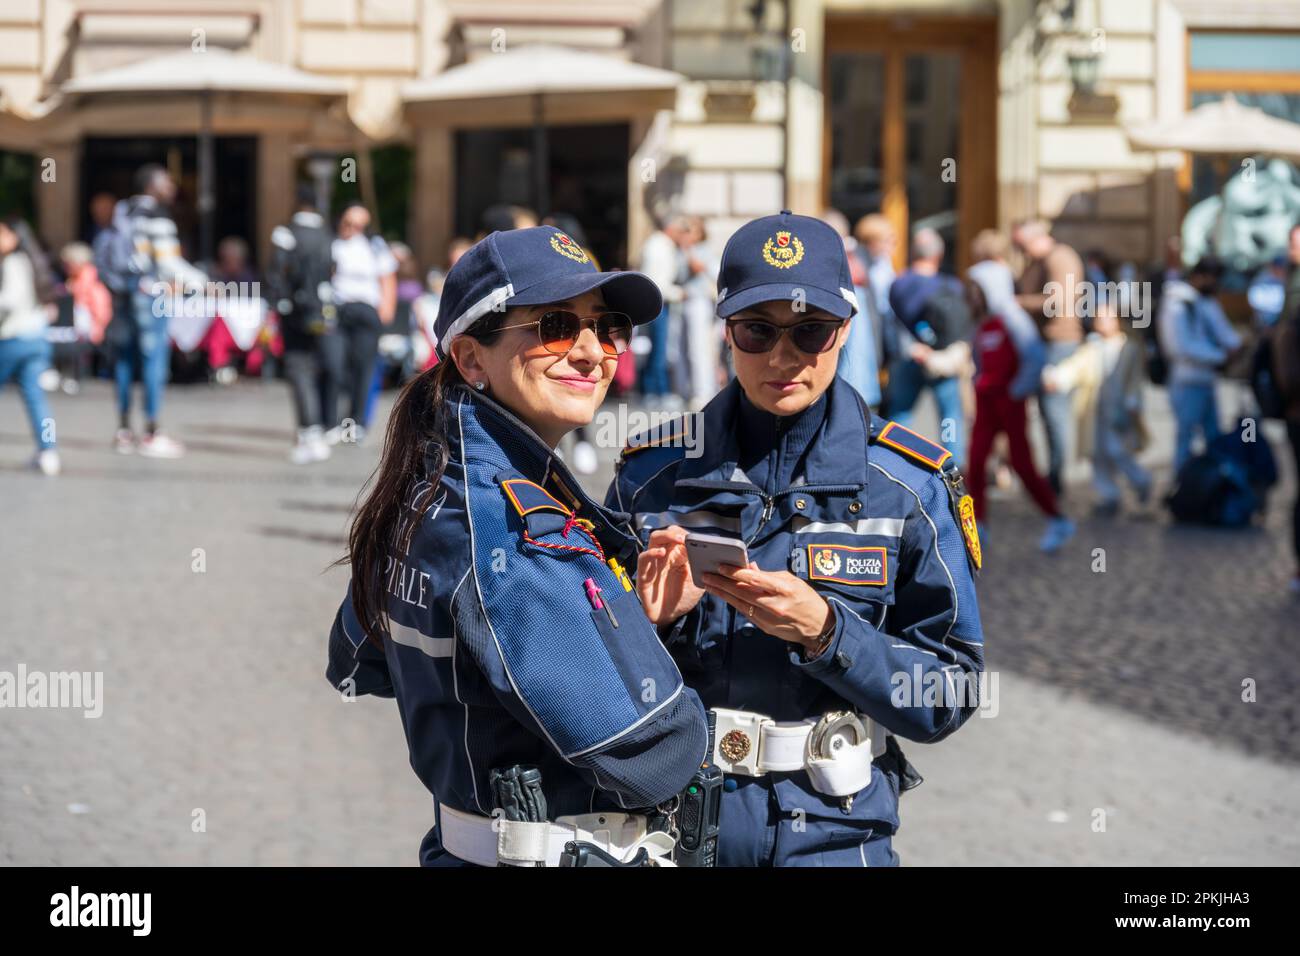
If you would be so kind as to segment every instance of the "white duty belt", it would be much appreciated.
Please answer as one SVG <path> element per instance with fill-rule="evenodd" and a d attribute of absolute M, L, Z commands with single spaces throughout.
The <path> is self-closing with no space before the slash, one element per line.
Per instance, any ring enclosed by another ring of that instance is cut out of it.
<path fill-rule="evenodd" d="M 796 722 L 778 722 L 765 715 L 741 710 L 712 708 L 716 722 L 713 760 L 724 773 L 758 777 L 770 772 L 806 771 L 816 791 L 830 796 L 850 797 L 870 784 L 873 757 L 885 753 L 885 729 L 868 717 L 847 711 L 834 712 Z"/>
<path fill-rule="evenodd" d="M 537 866 L 558 867 L 565 844 L 573 840 L 591 843 L 623 862 L 630 862 L 643 847 L 648 851 L 652 866 L 672 867 L 671 853 L 675 845 L 673 837 L 663 832 L 648 832 L 646 815 L 617 812 L 607 812 L 558 817 L 555 822 L 521 822 L 463 812 L 439 803 L 439 821 L 443 847 L 455 858 L 481 866 Z"/>

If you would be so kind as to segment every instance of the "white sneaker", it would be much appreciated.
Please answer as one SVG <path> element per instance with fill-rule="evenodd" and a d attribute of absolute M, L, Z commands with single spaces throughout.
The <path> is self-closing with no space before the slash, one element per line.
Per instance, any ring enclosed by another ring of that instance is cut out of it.
<path fill-rule="evenodd" d="M 288 457 L 291 462 L 298 465 L 304 465 L 327 460 L 331 454 L 330 448 L 319 426 L 299 430 L 296 444 L 290 451 Z"/>
<path fill-rule="evenodd" d="M 184 446 L 179 442 L 161 433 L 155 433 L 141 438 L 138 444 L 138 451 L 142 456 L 163 459 L 177 459 L 183 456 L 185 451 Z"/>
<path fill-rule="evenodd" d="M 114 435 L 113 444 L 114 451 L 118 454 L 133 454 L 136 450 L 136 439 L 134 433 L 129 429 L 123 428 L 117 430 Z"/>
<path fill-rule="evenodd" d="M 80 383 L 75 379 L 65 377 L 62 381 L 60 387 L 64 393 L 71 396 L 79 394 L 80 390 Z"/>
<path fill-rule="evenodd" d="M 214 371 L 214 380 L 217 385 L 224 386 L 228 386 L 234 384 L 238 377 L 236 369 L 230 366 L 224 366 Z"/>
<path fill-rule="evenodd" d="M 38 375 L 37 383 L 42 390 L 48 392 L 58 391 L 62 377 L 56 369 L 52 368 L 47 368 Z"/>
<path fill-rule="evenodd" d="M 61 470 L 61 461 L 56 449 L 44 449 L 39 451 L 33 460 L 32 466 L 46 476 L 57 476 Z"/>
<path fill-rule="evenodd" d="M 588 441 L 579 441 L 573 446 L 572 461 L 574 470 L 580 474 L 589 475 L 595 473 L 599 466 L 599 459 L 593 446 Z"/>
<path fill-rule="evenodd" d="M 1075 534 L 1076 526 L 1070 519 L 1063 517 L 1058 517 L 1049 520 L 1048 526 L 1040 540 L 1039 549 L 1045 553 L 1053 553 L 1061 548 Z"/>

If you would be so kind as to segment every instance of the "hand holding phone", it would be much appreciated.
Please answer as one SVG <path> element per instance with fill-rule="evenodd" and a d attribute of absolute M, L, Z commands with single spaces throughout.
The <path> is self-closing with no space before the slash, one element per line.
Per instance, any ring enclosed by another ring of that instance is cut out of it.
<path fill-rule="evenodd" d="M 688 533 L 685 540 L 686 551 L 694 582 L 699 587 L 704 587 L 703 573 L 718 573 L 720 566 L 724 564 L 742 568 L 748 567 L 749 561 L 744 542 L 737 538 L 700 533 Z"/>

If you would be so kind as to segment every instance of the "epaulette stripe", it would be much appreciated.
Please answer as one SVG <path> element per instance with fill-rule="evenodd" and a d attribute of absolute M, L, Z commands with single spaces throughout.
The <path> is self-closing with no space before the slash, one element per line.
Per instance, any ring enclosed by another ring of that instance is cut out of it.
<path fill-rule="evenodd" d="M 638 451 L 644 450 L 648 448 L 657 447 L 678 441 L 682 437 L 684 433 L 677 433 L 670 436 L 657 438 L 651 441 L 635 445 L 630 444 L 623 449 L 621 453 L 624 457 Z"/>
<path fill-rule="evenodd" d="M 563 513 L 567 516 L 572 514 L 571 510 L 567 508 L 542 487 L 533 482 L 523 479 L 509 479 L 502 482 L 502 487 L 520 515 L 524 516 L 534 511 L 553 508 Z M 515 484 L 521 484 L 534 489 L 540 493 L 553 504 L 542 503 L 526 508 L 522 505 L 511 486 Z"/>
<path fill-rule="evenodd" d="M 922 463 L 937 471 L 942 469 L 943 465 L 952 455 L 948 450 L 913 431 L 895 422 L 891 422 L 876 436 L 876 441 L 914 460 Z M 910 437 L 919 447 L 914 447 L 891 437 L 895 431 L 899 431 Z M 927 455 L 923 449 L 933 449 L 936 454 Z"/>

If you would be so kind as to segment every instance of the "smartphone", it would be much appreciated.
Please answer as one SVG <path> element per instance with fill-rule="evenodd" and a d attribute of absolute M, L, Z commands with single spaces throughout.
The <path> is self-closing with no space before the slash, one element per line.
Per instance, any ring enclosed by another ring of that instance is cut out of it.
<path fill-rule="evenodd" d="M 716 573 L 720 565 L 725 564 L 743 568 L 748 566 L 749 560 L 744 542 L 737 538 L 698 533 L 688 533 L 685 540 L 688 560 L 694 582 L 698 587 L 703 587 L 702 574 L 707 573 Z"/>

